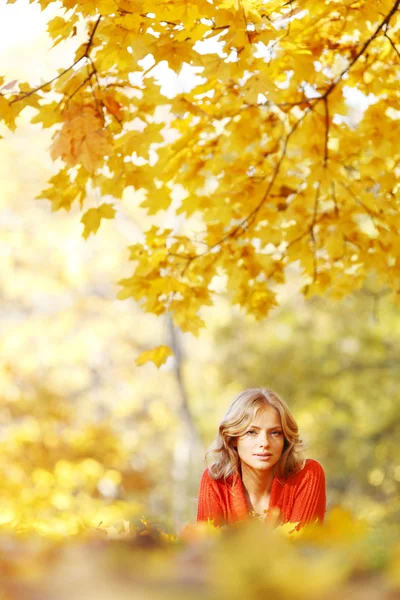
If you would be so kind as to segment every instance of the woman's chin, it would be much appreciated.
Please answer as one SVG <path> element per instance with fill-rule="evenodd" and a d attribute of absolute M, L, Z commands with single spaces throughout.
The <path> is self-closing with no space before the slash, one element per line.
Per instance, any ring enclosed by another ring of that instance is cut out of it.
<path fill-rule="evenodd" d="M 242 469 L 244 465 L 256 471 L 260 471 L 262 472 L 271 469 L 275 465 L 277 461 L 271 457 L 267 460 L 261 460 L 256 457 L 253 457 L 247 461 L 242 459 L 241 461 Z"/>
<path fill-rule="evenodd" d="M 275 463 L 275 461 L 271 463 L 271 461 L 265 461 L 257 460 L 251 462 L 251 467 L 256 470 L 264 471 L 270 469 Z"/>

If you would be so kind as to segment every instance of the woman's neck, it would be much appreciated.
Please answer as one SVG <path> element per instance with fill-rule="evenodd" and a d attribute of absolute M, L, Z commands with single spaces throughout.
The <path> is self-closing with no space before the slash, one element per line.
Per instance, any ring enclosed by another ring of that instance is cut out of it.
<path fill-rule="evenodd" d="M 274 473 L 272 469 L 268 469 L 267 471 L 258 471 L 251 469 L 246 465 L 241 465 L 241 476 L 243 484 L 249 495 L 253 498 L 258 499 L 270 494 L 272 488 L 274 477 Z"/>

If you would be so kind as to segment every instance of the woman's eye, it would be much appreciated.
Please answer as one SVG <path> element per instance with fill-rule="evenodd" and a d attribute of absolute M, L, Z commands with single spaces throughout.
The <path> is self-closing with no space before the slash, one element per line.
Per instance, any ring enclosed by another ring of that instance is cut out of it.
<path fill-rule="evenodd" d="M 275 431 L 271 432 L 271 434 L 277 436 L 282 435 L 282 431 Z M 252 434 L 257 432 L 254 430 L 249 430 L 246 432 L 246 436 L 248 434 Z"/>

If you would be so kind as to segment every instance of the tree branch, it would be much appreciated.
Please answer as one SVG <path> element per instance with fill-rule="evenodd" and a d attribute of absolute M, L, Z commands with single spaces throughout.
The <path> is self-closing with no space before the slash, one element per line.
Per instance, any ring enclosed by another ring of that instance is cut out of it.
<path fill-rule="evenodd" d="M 93 41 L 94 35 L 101 19 L 103 15 L 99 15 L 94 27 L 89 38 L 84 54 L 78 59 L 69 67 L 63 71 L 55 77 L 49 81 L 19 97 L 14 99 L 9 102 L 9 104 L 12 104 L 25 98 L 26 98 L 40 90 L 49 85 L 55 81 L 63 75 L 69 71 L 84 58 L 89 58 L 88 54 Z"/>
<path fill-rule="evenodd" d="M 380 31 L 385 25 L 389 23 L 390 19 L 400 6 L 400 0 L 396 0 L 396 1 L 392 8 L 383 20 L 378 26 L 375 31 L 369 39 L 365 42 L 360 50 L 346 68 L 340 73 L 332 84 L 328 88 L 325 93 L 320 99 L 326 98 L 333 90 L 343 77 L 352 67 L 363 54 L 370 44 L 377 36 Z"/>
<path fill-rule="evenodd" d="M 306 102 L 311 106 L 304 111 L 302 116 L 296 123 L 288 135 L 285 140 L 282 154 L 275 168 L 273 175 L 261 200 L 257 206 L 233 229 L 225 236 L 202 253 L 193 258 L 191 258 L 184 270 L 185 272 L 190 263 L 198 257 L 202 256 L 218 246 L 222 245 L 231 238 L 236 238 L 247 230 L 255 220 L 258 213 L 267 198 L 279 172 L 283 160 L 286 154 L 287 147 L 290 137 L 301 122 L 320 100 L 323 100 L 325 104 L 325 116 L 326 132 L 325 141 L 324 164 L 326 164 L 328 157 L 329 114 L 327 98 L 342 78 L 351 68 L 363 54 L 371 43 L 376 37 L 380 31 L 389 21 L 400 5 L 400 0 L 396 0 L 392 8 L 369 39 L 365 42 L 360 50 L 346 68 L 339 74 L 335 80 L 321 96 L 314 98 L 309 98 L 294 104 L 300 104 Z M 362 202 L 357 199 L 358 203 L 364 207 L 375 224 L 374 218 L 368 208 Z M 311 234 L 313 240 L 314 230 L 313 232 L 314 225 L 312 225 Z M 337 214 L 337 204 L 335 199 L 335 210 Z"/>
<path fill-rule="evenodd" d="M 337 202 L 335 186 L 335 180 L 332 180 L 331 183 L 331 187 L 332 197 L 334 204 L 335 210 L 335 214 L 338 219 L 339 215 L 339 210 Z"/>

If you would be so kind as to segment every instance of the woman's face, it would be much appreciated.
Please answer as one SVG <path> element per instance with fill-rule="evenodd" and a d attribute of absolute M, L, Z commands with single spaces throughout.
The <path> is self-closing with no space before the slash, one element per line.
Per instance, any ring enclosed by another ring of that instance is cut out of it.
<path fill-rule="evenodd" d="M 269 406 L 267 407 L 258 409 L 254 419 L 250 426 L 244 434 L 237 438 L 237 449 L 241 462 L 256 470 L 263 471 L 271 469 L 278 461 L 282 453 L 284 445 L 284 436 L 279 413 L 275 408 Z M 263 458 L 259 456 L 260 454 L 269 455 Z"/>

